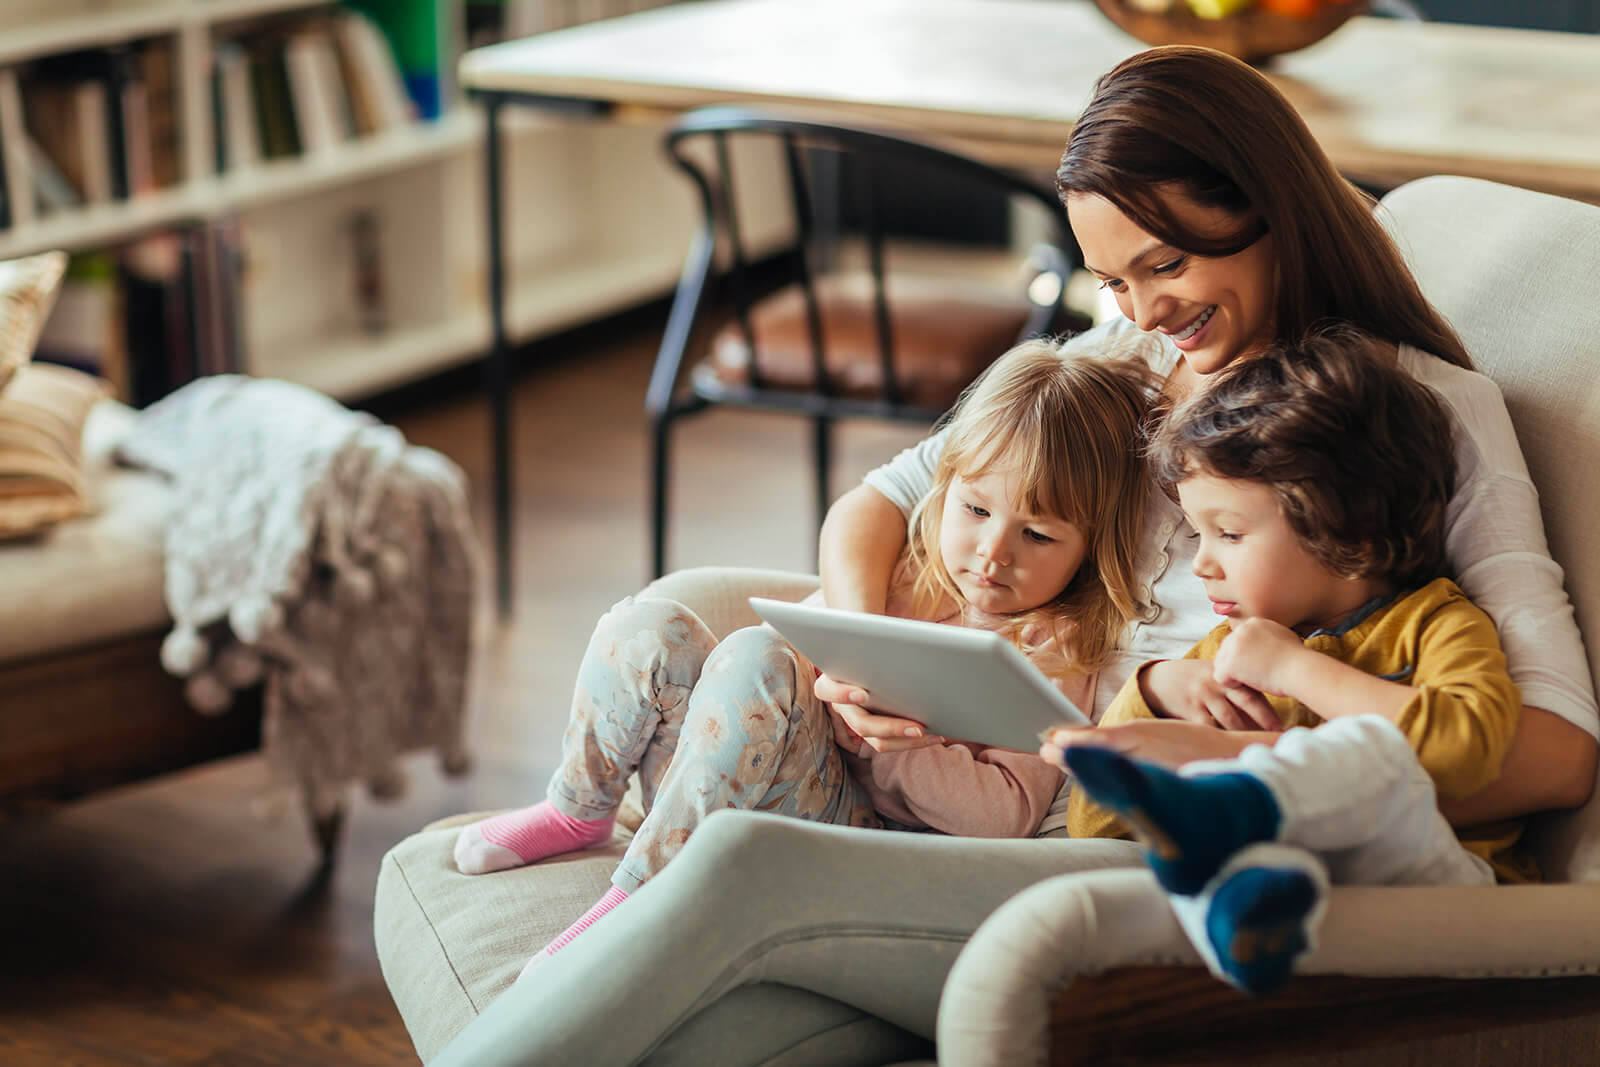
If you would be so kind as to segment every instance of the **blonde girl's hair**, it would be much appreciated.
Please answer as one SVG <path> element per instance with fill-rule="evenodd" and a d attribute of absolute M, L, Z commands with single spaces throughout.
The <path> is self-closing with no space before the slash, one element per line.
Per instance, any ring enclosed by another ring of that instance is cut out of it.
<path fill-rule="evenodd" d="M 943 604 L 965 602 L 938 549 L 945 501 L 955 477 L 979 478 L 1000 463 L 1017 464 L 1019 504 L 1036 514 L 1060 517 L 1078 527 L 1087 539 L 1086 557 L 1077 572 L 1055 600 L 1017 616 L 1004 632 L 1026 652 L 1043 643 L 1024 636 L 1040 632 L 1055 639 L 1063 672 L 1097 670 L 1113 648 L 1122 629 L 1138 610 L 1135 572 L 1149 482 L 1143 457 L 1145 424 L 1159 382 L 1145 364 L 1097 338 L 1060 345 L 1042 339 L 1021 343 L 1002 356 L 966 391 L 944 421 L 945 440 L 931 491 L 920 501 L 911 518 L 908 547 L 913 611 L 928 618 Z"/>

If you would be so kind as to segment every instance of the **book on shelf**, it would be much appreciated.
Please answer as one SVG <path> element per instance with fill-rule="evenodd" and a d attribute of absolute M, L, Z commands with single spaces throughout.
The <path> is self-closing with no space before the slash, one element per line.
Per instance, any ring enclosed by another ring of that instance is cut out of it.
<path fill-rule="evenodd" d="M 81 193 L 66 176 L 51 157 L 30 134 L 24 134 L 24 140 L 28 158 L 29 173 L 32 180 L 32 192 L 39 213 L 53 213 L 77 207 L 84 201 Z"/>
<path fill-rule="evenodd" d="M 248 168 L 261 160 L 262 152 L 257 123 L 257 110 L 251 80 L 249 60 L 243 48 L 235 41 L 223 41 L 218 44 L 214 54 L 213 93 L 215 140 L 218 155 L 216 165 L 220 174 Z"/>
<path fill-rule="evenodd" d="M 255 37 L 246 44 L 253 98 L 255 103 L 262 158 L 268 160 L 298 156 L 302 149 L 301 135 L 296 121 L 284 55 L 284 42 L 281 35 Z"/>
<path fill-rule="evenodd" d="M 180 141 L 175 80 L 176 72 L 175 44 L 171 39 L 157 38 L 143 43 L 136 49 L 138 81 L 142 86 L 145 128 L 142 134 L 148 138 L 149 172 L 150 188 L 159 189 L 172 187 L 180 181 Z M 133 134 L 130 126 L 130 140 Z"/>
<path fill-rule="evenodd" d="M 0 167 L 4 173 L 8 225 L 14 227 L 27 224 L 35 218 L 34 182 L 23 108 L 16 70 L 8 67 L 0 69 Z"/>
<path fill-rule="evenodd" d="M 33 359 L 70 366 L 109 381 L 114 395 L 125 402 L 132 399 L 126 341 L 123 325 L 122 293 L 115 252 L 99 251 L 74 255 L 70 261 L 51 312 L 40 333 Z"/>
<path fill-rule="evenodd" d="M 454 58 L 456 50 L 454 26 L 450 5 L 437 3 L 433 0 L 345 0 L 345 6 L 364 15 L 375 24 L 389 45 L 388 49 L 402 76 L 405 88 L 420 117 L 429 120 L 438 119 L 449 106 L 454 96 Z"/>
<path fill-rule="evenodd" d="M 291 33 L 284 44 L 284 64 L 296 125 L 300 133 L 303 150 L 307 153 L 325 152 L 336 148 L 351 136 L 349 109 L 332 40 L 324 24 L 313 23 Z"/>
<path fill-rule="evenodd" d="M 92 204 L 109 202 L 113 197 L 112 166 L 108 104 L 105 84 L 99 80 L 78 78 L 62 79 L 37 76 L 28 79 L 22 90 L 26 123 L 35 143 L 83 202 Z"/>
<path fill-rule="evenodd" d="M 357 12 L 343 12 L 333 17 L 333 30 L 358 129 L 363 133 L 375 133 L 408 124 L 416 117 L 416 107 L 407 92 L 404 79 L 394 53 L 383 34 L 371 19 Z"/>

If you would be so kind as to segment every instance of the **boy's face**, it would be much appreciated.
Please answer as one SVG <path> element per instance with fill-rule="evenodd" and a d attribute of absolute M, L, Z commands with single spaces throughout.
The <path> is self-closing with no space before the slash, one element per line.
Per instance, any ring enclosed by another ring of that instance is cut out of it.
<path fill-rule="evenodd" d="M 999 466 L 975 478 L 955 477 L 948 488 L 942 513 L 939 548 L 943 562 L 965 599 L 976 609 L 991 614 L 1011 614 L 1034 609 L 1054 599 L 1072 579 L 1086 554 L 1086 539 L 1078 527 L 1058 517 L 1032 515 L 1017 504 L 1016 479 L 1010 468 Z"/>
<path fill-rule="evenodd" d="M 1270 488 L 1263 483 L 1225 479 L 1207 474 L 1194 474 L 1177 485 L 1181 507 L 1200 539 L 1192 570 L 1203 580 L 1216 613 L 1231 619 L 1260 618 L 1281 624 L 1304 636 L 1317 629 L 1335 626 L 1371 597 L 1370 583 L 1335 576 L 1304 549 L 1285 518 Z"/>

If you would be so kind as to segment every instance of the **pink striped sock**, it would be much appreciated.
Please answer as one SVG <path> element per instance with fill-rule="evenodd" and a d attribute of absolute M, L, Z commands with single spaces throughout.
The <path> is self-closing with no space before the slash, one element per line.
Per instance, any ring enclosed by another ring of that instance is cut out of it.
<path fill-rule="evenodd" d="M 609 912 L 629 896 L 626 892 L 614 885 L 603 897 L 565 931 L 544 948 L 542 955 L 551 956 L 564 947 L 600 918 Z"/>
<path fill-rule="evenodd" d="M 486 819 L 463 828 L 458 835 L 454 849 L 457 868 L 466 874 L 478 874 L 525 865 L 551 856 L 604 844 L 611 839 L 615 819 L 583 820 L 564 815 L 547 800 L 530 807 Z"/>

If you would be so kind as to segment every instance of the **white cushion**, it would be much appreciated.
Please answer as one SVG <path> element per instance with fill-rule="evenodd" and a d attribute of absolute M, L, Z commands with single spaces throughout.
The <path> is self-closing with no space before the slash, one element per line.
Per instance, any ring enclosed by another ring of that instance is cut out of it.
<path fill-rule="evenodd" d="M 172 497 L 164 477 L 114 466 L 109 455 L 116 438 L 134 412 L 118 403 L 102 402 L 92 411 L 85 427 L 83 446 L 92 510 L 89 515 L 60 524 L 37 538 L 0 543 L 0 588 L 5 588 L 8 606 L 0 630 L 0 664 L 63 649 L 87 646 L 133 634 L 165 628 L 168 618 L 163 599 L 163 538 Z"/>

